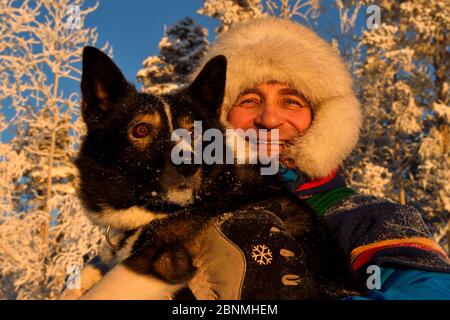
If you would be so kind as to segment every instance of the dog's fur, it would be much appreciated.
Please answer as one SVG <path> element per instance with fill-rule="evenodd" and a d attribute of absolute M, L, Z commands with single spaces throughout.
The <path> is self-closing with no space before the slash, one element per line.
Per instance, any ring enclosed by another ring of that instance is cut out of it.
<path fill-rule="evenodd" d="M 219 116 L 225 85 L 226 59 L 222 56 L 215 57 L 206 65 L 189 87 L 175 94 L 158 97 L 138 92 L 124 77 L 112 60 L 100 51 L 92 47 L 86 47 L 83 52 L 82 97 L 82 114 L 87 127 L 87 134 L 83 141 L 76 163 L 80 174 L 79 196 L 86 211 L 91 220 L 103 227 L 113 227 L 113 241 L 118 244 L 115 250 L 103 250 L 103 261 L 107 261 L 110 267 L 120 263 L 139 274 L 149 275 L 171 284 L 183 283 L 193 274 L 192 257 L 193 253 L 189 243 L 212 216 L 237 208 L 235 199 L 245 193 L 247 201 L 263 199 L 273 192 L 269 186 L 261 181 L 262 177 L 248 166 L 220 165 L 173 165 L 170 156 L 176 142 L 171 141 L 171 133 L 178 128 L 192 129 L 194 120 L 202 120 L 203 130 L 214 128 L 222 129 Z M 148 134 L 141 138 L 136 138 L 135 130 L 144 125 Z"/>

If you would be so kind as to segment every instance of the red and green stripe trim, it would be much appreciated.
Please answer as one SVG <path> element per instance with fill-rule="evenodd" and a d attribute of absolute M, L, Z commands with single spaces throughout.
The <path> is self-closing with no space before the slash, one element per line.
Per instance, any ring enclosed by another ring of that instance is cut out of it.
<path fill-rule="evenodd" d="M 346 187 L 338 187 L 325 192 L 312 195 L 311 197 L 305 200 L 305 201 L 314 211 L 318 216 L 323 216 L 328 209 L 334 205 L 357 193 L 356 191 L 350 188 Z"/>

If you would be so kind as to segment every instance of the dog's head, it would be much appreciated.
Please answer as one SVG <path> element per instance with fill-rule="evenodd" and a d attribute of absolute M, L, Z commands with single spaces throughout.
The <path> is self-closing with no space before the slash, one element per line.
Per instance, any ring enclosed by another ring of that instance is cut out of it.
<path fill-rule="evenodd" d="M 193 204 L 197 198 L 209 192 L 214 178 L 223 179 L 226 175 L 222 174 L 226 167 L 189 164 L 175 165 L 171 158 L 172 150 L 178 142 L 171 139 L 174 130 L 182 128 L 192 131 L 194 120 L 201 120 L 203 129 L 220 128 L 219 111 L 224 93 L 226 69 L 226 59 L 221 55 L 210 60 L 189 87 L 175 94 L 159 97 L 137 92 L 134 86 L 127 82 L 120 70 L 109 57 L 94 47 L 86 47 L 83 52 L 83 65 L 81 86 L 82 96 L 82 115 L 87 127 L 87 134 L 82 143 L 76 163 L 80 173 L 79 195 L 85 208 L 92 219 L 98 223 L 124 228 L 134 228 Z"/>

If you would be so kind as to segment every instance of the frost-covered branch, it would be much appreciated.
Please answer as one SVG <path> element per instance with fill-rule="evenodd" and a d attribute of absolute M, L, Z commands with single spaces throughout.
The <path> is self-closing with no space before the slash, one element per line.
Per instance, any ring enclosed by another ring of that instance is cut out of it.
<path fill-rule="evenodd" d="M 95 28 L 83 27 L 86 15 L 98 8 L 98 1 L 89 7 L 82 1 L 56 0 L 28 1 L 4 0 L 0 4 L 0 103 L 14 114 L 0 117 L 3 136 L 8 129 L 10 137 L 8 141 L 0 144 L 1 201 L 0 230 L 1 238 L 0 263 L 0 296 L 9 296 L 13 298 L 52 298 L 61 290 L 67 266 L 83 264 L 83 255 L 94 253 L 100 237 L 99 231 L 89 223 L 83 214 L 75 193 L 75 181 L 77 174 L 73 162 L 79 139 L 84 129 L 79 120 L 79 94 L 70 92 L 64 93 L 61 84 L 65 81 L 79 81 L 82 48 L 86 45 L 94 45 L 98 36 Z M 80 28 L 69 28 L 67 23 L 69 16 L 68 5 L 78 5 L 80 9 Z M 2 281 L 6 281 L 13 286 L 14 292 L 2 293 Z"/>

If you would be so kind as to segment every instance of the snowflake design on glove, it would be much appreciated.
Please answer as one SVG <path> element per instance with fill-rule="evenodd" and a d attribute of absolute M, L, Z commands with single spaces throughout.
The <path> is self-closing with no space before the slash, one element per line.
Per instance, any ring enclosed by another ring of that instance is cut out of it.
<path fill-rule="evenodd" d="M 252 255 L 252 257 L 258 264 L 263 265 L 267 265 L 271 263 L 272 261 L 272 253 L 268 247 L 264 245 L 255 245 L 257 246 L 253 246 Z"/>

